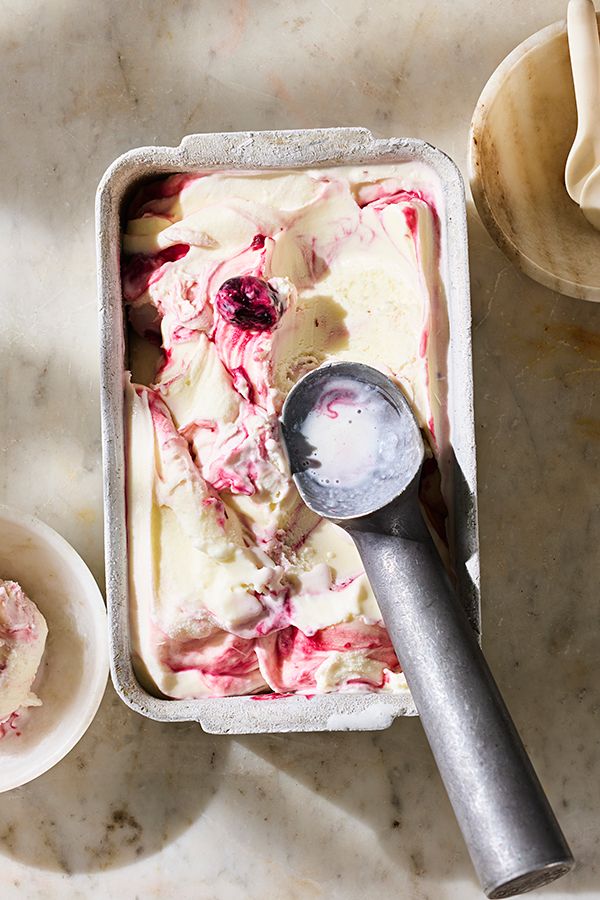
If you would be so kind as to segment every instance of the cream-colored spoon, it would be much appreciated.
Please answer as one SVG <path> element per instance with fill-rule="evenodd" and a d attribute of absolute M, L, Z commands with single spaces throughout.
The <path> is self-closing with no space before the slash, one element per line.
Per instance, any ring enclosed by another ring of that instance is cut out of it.
<path fill-rule="evenodd" d="M 579 203 L 581 210 L 586 218 L 596 229 L 600 230 L 600 165 L 596 167 L 585 181 L 582 189 Z"/>
<path fill-rule="evenodd" d="M 584 214 L 595 227 L 600 227 L 600 43 L 595 8 L 592 0 L 570 0 L 567 15 L 568 38 L 578 117 L 578 125 L 575 139 L 566 162 L 565 173 L 565 184 L 570 197 L 580 205 Z"/>

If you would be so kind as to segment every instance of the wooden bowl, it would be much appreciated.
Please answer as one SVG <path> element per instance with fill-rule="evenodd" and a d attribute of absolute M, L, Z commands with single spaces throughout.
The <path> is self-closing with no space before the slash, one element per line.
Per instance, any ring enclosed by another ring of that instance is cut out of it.
<path fill-rule="evenodd" d="M 469 172 L 472 194 L 480 216 L 496 243 L 526 274 L 549 288 L 575 298 L 600 301 L 600 233 L 591 226 L 567 193 L 564 184 L 564 167 L 576 130 L 576 112 L 565 20 L 544 28 L 519 45 L 499 66 L 488 81 L 478 101 L 471 124 L 469 156 Z"/>

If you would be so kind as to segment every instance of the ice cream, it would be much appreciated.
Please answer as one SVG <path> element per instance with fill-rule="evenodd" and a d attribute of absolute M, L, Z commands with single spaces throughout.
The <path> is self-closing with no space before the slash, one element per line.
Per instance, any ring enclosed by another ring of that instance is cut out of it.
<path fill-rule="evenodd" d="M 131 341 L 133 383 L 126 384 L 129 584 L 134 656 L 139 675 L 154 689 L 174 698 L 257 693 L 406 689 L 404 681 L 354 544 L 343 530 L 308 511 L 295 490 L 281 442 L 278 417 L 286 394 L 301 375 L 330 358 L 364 362 L 381 369 L 401 386 L 416 413 L 434 455 L 444 440 L 446 323 L 439 268 L 439 189 L 426 166 L 385 165 L 297 172 L 217 173 L 172 176 L 142 187 L 131 203 L 123 237 L 122 286 L 134 334 Z M 161 350 L 157 368 L 148 365 L 152 346 Z"/>
<path fill-rule="evenodd" d="M 415 459 L 415 470 L 418 465 L 418 452 L 406 447 L 406 436 L 401 427 L 401 421 L 395 408 L 376 387 L 349 377 L 334 374 L 330 375 L 316 396 L 314 408 L 294 426 L 294 432 L 299 435 L 305 450 L 301 464 L 305 475 L 323 491 L 336 495 L 343 491 L 355 496 L 375 484 L 396 484 L 402 475 L 407 452 Z"/>
<path fill-rule="evenodd" d="M 31 691 L 44 651 L 47 634 L 47 626 L 44 618 L 33 601 L 28 598 L 16 581 L 0 581 L 0 738 L 12 731 L 16 717 L 26 708 L 41 705 L 41 700 Z"/>

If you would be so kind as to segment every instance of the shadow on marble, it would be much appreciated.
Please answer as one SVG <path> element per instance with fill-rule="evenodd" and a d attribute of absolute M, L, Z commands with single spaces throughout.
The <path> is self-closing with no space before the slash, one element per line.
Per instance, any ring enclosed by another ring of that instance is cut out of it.
<path fill-rule="evenodd" d="M 470 204 L 469 211 L 480 522 L 484 649 L 580 866 L 570 877 L 544 889 L 550 892 L 591 890 L 600 883 L 597 825 L 600 802 L 598 730 L 600 726 L 600 657 L 597 650 L 600 613 L 598 586 L 600 534 L 600 400 L 600 305 L 564 298 L 529 280 L 506 261 L 491 241 Z"/>
<path fill-rule="evenodd" d="M 20 334 L 16 329 L 10 334 L 0 334 L 0 359 L 9 360 L 0 395 L 0 421 L 10 422 L 10 434 L 4 454 L 4 464 L 0 478 L 2 502 L 22 508 L 21 497 L 27 497 L 27 506 L 24 510 L 37 516 L 64 536 L 83 557 L 102 589 L 104 582 L 104 562 L 101 536 L 102 529 L 99 415 L 99 387 L 86 370 L 90 360 L 77 358 L 72 346 L 59 347 L 53 342 L 36 354 L 26 333 Z M 32 325 L 36 325 L 37 313 L 32 315 Z M 40 304 L 44 295 L 39 289 Z"/>
<path fill-rule="evenodd" d="M 412 897 L 421 896 L 420 892 L 442 888 L 451 894 L 453 881 L 478 883 L 419 722 L 415 719 L 407 718 L 395 722 L 389 730 L 374 733 L 249 737 L 238 739 L 246 749 L 264 760 L 277 771 L 316 795 L 322 806 L 331 807 L 339 812 L 316 817 L 311 803 L 286 811 L 293 819 L 295 832 L 310 836 L 305 845 L 305 868 L 318 870 L 323 881 L 338 881 L 341 890 L 345 885 L 347 896 L 355 896 L 352 886 L 364 882 L 377 883 L 386 869 L 392 884 L 412 885 Z M 380 852 L 375 853 L 364 837 L 364 828 L 372 834 Z M 258 848 L 263 837 L 258 822 L 257 832 L 250 836 Z M 284 821 L 287 815 L 282 811 L 277 814 Z M 273 825 L 266 821 L 265 830 Z"/>
<path fill-rule="evenodd" d="M 149 721 L 129 711 L 109 686 L 94 724 L 73 751 L 51 771 L 30 784 L 3 795 L 0 801 L 0 853 L 36 868 L 66 873 L 93 872 L 122 867 L 158 852 L 173 841 L 199 818 L 218 790 L 230 743 L 203 734 L 197 724 L 173 726 Z"/>
<path fill-rule="evenodd" d="M 202 5 L 176 1 L 167 7 L 140 0 L 132 16 L 110 3 L 95 4 L 79 22 L 76 3 L 66 0 L 46 7 L 25 3 L 7 25 L 4 64 L 15 76 L 0 82 L 0 101 L 6 114 L 4 164 L 0 172 L 3 203 L 17 204 L 22 217 L 40 217 L 59 233 L 75 214 L 89 227 L 93 191 L 105 167 L 119 154 L 133 146 L 151 143 L 178 143 L 182 135 L 197 131 L 361 125 L 383 132 L 451 140 L 457 128 L 456 107 L 472 110 L 482 84 L 505 53 L 528 34 L 528 15 L 504 20 L 502 36 L 493 28 L 480 26 L 476 42 L 457 40 L 452 49 L 458 58 L 453 68 L 437 65 L 448 48 L 448 35 L 464 33 L 463 11 L 458 7 L 445 10 L 446 28 L 435 28 L 436 13 L 430 4 L 368 6 L 341 17 L 326 3 L 316 11 L 309 2 L 275 8 L 270 4 L 251 14 L 245 4 L 230 4 L 206 26 Z M 35 143 L 35 159 L 44 161 L 43 178 L 15 181 L 14 172 L 22 163 L 24 138 Z M 279 36 L 256 65 L 252 49 L 271 31 Z M 89 197 L 89 205 L 65 214 L 62 199 Z M 479 8 L 472 13 L 472 28 L 485 24 L 487 12 Z M 316 41 L 313 26 L 321 17 L 328 39 Z M 533 31 L 547 20 L 534 10 L 530 16 Z M 440 105 L 440 94 L 453 99 Z"/>

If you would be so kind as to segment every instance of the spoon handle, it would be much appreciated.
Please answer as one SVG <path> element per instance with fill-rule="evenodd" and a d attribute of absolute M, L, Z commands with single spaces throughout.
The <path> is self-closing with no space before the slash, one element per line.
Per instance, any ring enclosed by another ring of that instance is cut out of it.
<path fill-rule="evenodd" d="M 574 860 L 485 660 L 466 615 L 451 586 L 429 534 L 413 540 L 348 528 L 357 546 L 421 718 L 428 739 L 472 859 L 487 897 L 506 897 L 548 883 L 571 869 Z"/>
<path fill-rule="evenodd" d="M 592 0 L 570 0 L 567 12 L 567 27 L 569 48 L 578 116 L 578 130 L 589 132 L 591 137 L 596 134 L 600 112 L 600 43 L 595 8 Z"/>

